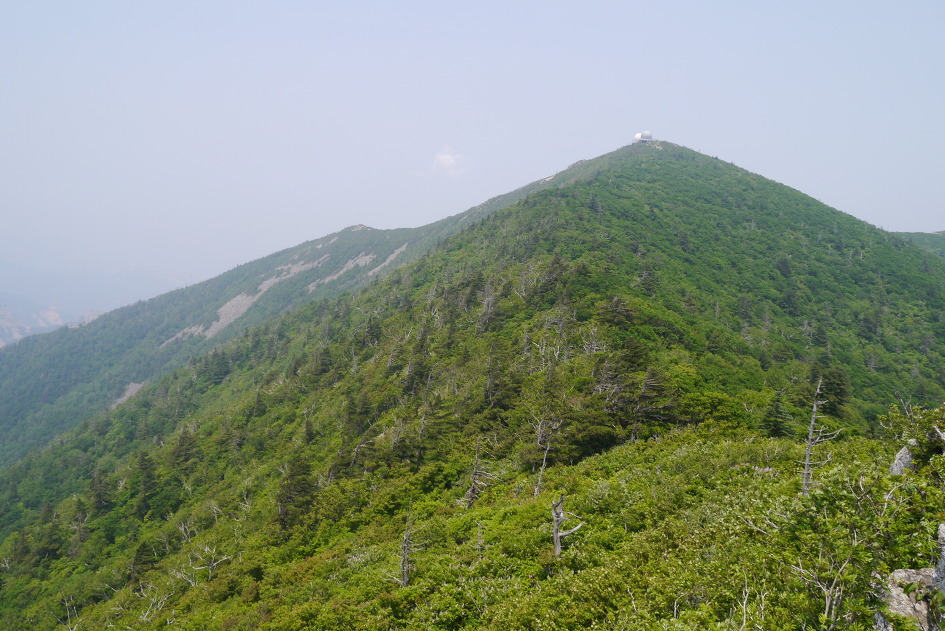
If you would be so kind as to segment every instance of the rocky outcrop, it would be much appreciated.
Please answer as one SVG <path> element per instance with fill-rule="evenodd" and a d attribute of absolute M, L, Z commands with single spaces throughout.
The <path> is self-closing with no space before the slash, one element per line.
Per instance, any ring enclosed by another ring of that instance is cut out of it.
<path fill-rule="evenodd" d="M 899 569 L 892 572 L 887 582 L 885 598 L 889 613 L 904 617 L 914 622 L 918 631 L 930 631 L 939 629 L 938 625 L 931 621 L 928 601 L 923 597 L 931 590 L 933 569 L 928 567 L 921 569 Z M 894 629 L 884 614 L 878 617 L 885 626 L 876 626 L 880 629 Z"/>
<path fill-rule="evenodd" d="M 341 269 L 334 273 L 310 284 L 307 289 L 311 292 L 321 285 L 329 283 L 337 279 L 347 272 L 356 267 L 364 267 L 371 264 L 376 258 L 376 254 L 366 253 L 362 253 L 347 261 Z M 364 227 L 359 228 L 357 227 L 352 230 L 364 229 Z"/>
<path fill-rule="evenodd" d="M 132 382 L 126 385 L 122 395 L 112 403 L 109 407 L 110 410 L 115 408 L 123 403 L 127 401 L 143 387 L 143 383 Z"/>
<path fill-rule="evenodd" d="M 907 471 L 914 468 L 911 448 L 916 444 L 916 440 L 910 440 L 908 444 L 902 447 L 895 457 L 889 471 L 889 475 L 901 475 Z"/>
<path fill-rule="evenodd" d="M 939 600 L 936 595 L 945 593 L 945 536 L 945 524 L 939 524 L 938 529 L 939 558 L 935 568 L 907 569 L 898 569 L 893 571 L 887 579 L 887 584 L 879 589 L 888 608 L 886 613 L 876 612 L 874 619 L 874 630 L 879 631 L 892 631 L 898 627 L 894 627 L 888 614 L 899 616 L 912 622 L 918 631 L 937 631 L 941 629 L 941 616 L 937 607 L 930 604 Z"/>
<path fill-rule="evenodd" d="M 384 262 L 372 269 L 368 272 L 368 276 L 373 276 L 380 272 L 383 268 L 387 266 L 399 255 L 407 249 L 409 243 L 404 243 L 401 247 L 396 250 L 387 257 Z"/>

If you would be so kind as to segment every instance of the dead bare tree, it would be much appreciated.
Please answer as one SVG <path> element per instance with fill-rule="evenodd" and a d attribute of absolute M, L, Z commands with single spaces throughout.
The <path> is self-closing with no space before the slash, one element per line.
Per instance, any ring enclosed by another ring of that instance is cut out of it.
<path fill-rule="evenodd" d="M 563 503 L 566 497 L 562 494 L 557 502 L 552 502 L 552 518 L 553 532 L 554 550 L 556 558 L 560 558 L 562 549 L 561 544 L 561 540 L 565 537 L 571 535 L 581 528 L 585 524 L 582 522 L 570 530 L 562 531 L 561 527 L 569 516 L 576 517 L 574 514 L 563 510 Z"/>
<path fill-rule="evenodd" d="M 401 544 L 399 574 L 397 581 L 400 587 L 404 587 L 408 586 L 413 572 L 415 568 L 412 557 L 417 548 L 413 540 L 413 536 L 415 531 L 411 517 L 408 513 L 407 520 Z"/>
<path fill-rule="evenodd" d="M 560 428 L 563 423 L 563 419 L 559 418 L 550 418 L 533 415 L 533 419 L 530 423 L 535 431 L 537 446 L 542 449 L 542 460 L 533 494 L 534 498 L 538 496 L 542 490 L 543 478 L 543 474 L 547 467 L 549 453 L 551 449 L 554 433 Z"/>
<path fill-rule="evenodd" d="M 813 468 L 821 466 L 829 462 L 829 456 L 824 460 L 817 462 L 813 462 L 813 451 L 815 447 L 834 438 L 839 434 L 841 430 L 829 431 L 818 423 L 818 419 L 823 418 L 818 412 L 819 406 L 827 402 L 819 399 L 821 395 L 823 378 L 820 377 L 814 395 L 811 418 L 808 429 L 808 434 L 805 443 L 805 457 L 803 463 L 802 494 L 806 497 L 809 493 Z"/>
<path fill-rule="evenodd" d="M 58 622 L 68 631 L 77 631 L 82 621 L 79 617 L 74 597 L 62 595 L 60 602 L 65 610 L 65 619 L 57 617 Z"/>
<path fill-rule="evenodd" d="M 167 569 L 170 576 L 180 579 L 188 583 L 191 587 L 195 587 L 199 582 L 199 578 L 197 572 L 191 567 L 185 564 L 179 567 Z"/>
<path fill-rule="evenodd" d="M 941 441 L 945 442 L 945 432 L 942 431 L 938 426 L 934 425 L 932 427 L 933 429 Z"/>
<path fill-rule="evenodd" d="M 401 552 L 400 573 L 399 586 L 406 587 L 409 583 L 412 572 L 414 568 L 411 557 L 411 553 L 413 549 L 413 545 L 410 532 L 409 527 L 405 531 L 402 541 Z"/>
<path fill-rule="evenodd" d="M 181 541 L 184 543 L 189 543 L 192 539 L 192 538 L 198 534 L 196 529 L 192 524 L 191 518 L 186 521 L 182 520 L 177 523 L 177 528 L 181 534 Z"/>
<path fill-rule="evenodd" d="M 201 574 L 206 569 L 206 580 L 210 581 L 218 566 L 231 559 L 231 556 L 218 551 L 217 547 L 205 544 L 191 548 L 188 554 L 188 561 L 183 563 L 178 568 L 169 568 L 169 574 L 174 577 L 186 581 L 192 588 L 200 582 Z"/>
<path fill-rule="evenodd" d="M 167 602 L 174 594 L 173 588 L 161 588 L 151 583 L 142 583 L 133 592 L 145 605 L 144 609 L 139 616 L 139 620 L 145 622 L 150 622 L 163 609 Z"/>
<path fill-rule="evenodd" d="M 398 555 L 399 565 L 397 572 L 384 572 L 386 577 L 398 584 L 401 588 L 409 585 L 415 568 L 413 554 L 422 548 L 414 540 L 414 536 L 418 529 L 414 527 L 414 525 L 411 513 L 408 510 L 404 532 L 401 541 L 400 551 Z"/>
<path fill-rule="evenodd" d="M 217 567 L 223 563 L 230 560 L 232 557 L 217 550 L 217 546 L 210 546 L 204 543 L 192 556 L 192 563 L 195 570 L 207 570 L 207 581 L 212 580 L 212 576 Z"/>
<path fill-rule="evenodd" d="M 481 440 L 477 439 L 475 455 L 470 474 L 470 484 L 465 494 L 458 502 L 467 509 L 473 505 L 483 491 L 496 476 L 488 470 L 485 462 L 481 456 Z"/>
<path fill-rule="evenodd" d="M 544 471 L 547 467 L 551 449 L 557 433 L 564 426 L 565 419 L 562 414 L 562 407 L 559 400 L 560 392 L 556 387 L 549 384 L 552 376 L 549 372 L 544 386 L 540 386 L 523 397 L 524 406 L 528 411 L 530 418 L 528 422 L 534 433 L 536 447 L 541 451 L 542 457 L 533 496 L 537 497 L 542 489 Z"/>

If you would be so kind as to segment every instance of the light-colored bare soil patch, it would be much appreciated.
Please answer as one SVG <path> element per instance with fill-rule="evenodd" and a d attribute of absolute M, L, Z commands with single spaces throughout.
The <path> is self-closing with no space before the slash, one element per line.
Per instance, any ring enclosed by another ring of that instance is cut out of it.
<path fill-rule="evenodd" d="M 308 286 L 308 291 L 312 291 L 321 285 L 334 281 L 342 275 L 355 267 L 364 267 L 372 263 L 376 259 L 376 254 L 368 254 L 362 253 L 355 257 L 349 260 L 338 272 L 316 281 Z"/>
<path fill-rule="evenodd" d="M 125 386 L 123 394 L 110 405 L 108 409 L 113 409 L 127 401 L 142 388 L 144 384 L 142 383 L 131 382 Z"/>
<path fill-rule="evenodd" d="M 207 327 L 200 325 L 189 327 L 179 332 L 161 344 L 161 348 L 176 340 L 195 335 L 203 335 L 208 338 L 215 336 L 248 311 L 250 307 L 275 285 L 306 271 L 316 268 L 331 256 L 326 254 L 317 260 L 306 263 L 294 263 L 276 268 L 276 275 L 263 281 L 257 288 L 257 292 L 253 295 L 242 293 L 233 298 L 218 309 L 218 319 Z"/>
<path fill-rule="evenodd" d="M 409 243 L 405 243 L 391 254 L 387 258 L 384 262 L 379 265 L 368 272 L 368 275 L 371 276 L 377 273 L 386 266 L 392 261 L 407 248 L 408 244 Z"/>

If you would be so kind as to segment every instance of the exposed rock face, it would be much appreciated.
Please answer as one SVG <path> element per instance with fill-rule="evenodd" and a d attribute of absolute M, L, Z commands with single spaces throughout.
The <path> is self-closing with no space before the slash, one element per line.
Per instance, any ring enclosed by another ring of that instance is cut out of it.
<path fill-rule="evenodd" d="M 308 290 L 312 291 L 321 285 L 331 282 L 335 280 L 345 273 L 356 267 L 364 267 L 372 263 L 376 257 L 374 253 L 363 253 L 347 261 L 343 267 L 335 273 L 318 280 L 312 283 L 308 286 Z M 352 230 L 364 229 L 364 227 L 357 227 Z"/>
<path fill-rule="evenodd" d="M 113 409 L 130 399 L 145 384 L 141 383 L 132 382 L 127 384 L 122 395 L 109 406 L 109 409 Z"/>
<path fill-rule="evenodd" d="M 409 243 L 405 243 L 392 253 L 379 265 L 369 271 L 368 274 L 369 276 L 373 276 L 377 274 L 383 268 L 388 265 L 399 255 L 407 249 Z"/>
<path fill-rule="evenodd" d="M 263 281 L 258 287 L 254 295 L 242 293 L 233 298 L 218 309 L 218 319 L 208 326 L 196 325 L 182 330 L 161 344 L 162 348 L 174 341 L 191 335 L 203 335 L 207 338 L 211 338 L 223 330 L 241 316 L 267 291 L 277 284 L 301 273 L 316 268 L 331 256 L 327 254 L 314 261 L 287 265 L 276 268 L 276 275 Z"/>
<path fill-rule="evenodd" d="M 892 625 L 885 617 L 882 613 L 878 612 L 874 614 L 874 631 L 896 631 Z"/>
<path fill-rule="evenodd" d="M 939 524 L 938 529 L 939 558 L 935 568 L 909 569 L 895 569 L 888 579 L 883 596 L 890 613 L 905 617 L 915 623 L 915 629 L 922 631 L 936 631 L 941 629 L 937 612 L 930 610 L 926 596 L 933 591 L 945 592 L 945 537 L 945 524 Z M 874 630 L 879 631 L 893 631 L 894 625 L 881 613 L 877 613 L 874 618 Z"/>
<path fill-rule="evenodd" d="M 921 595 L 931 587 L 933 568 L 924 568 L 922 569 L 901 569 L 893 571 L 889 579 L 887 587 L 888 591 L 886 600 L 890 612 L 913 620 L 920 631 L 931 631 L 940 627 L 930 624 L 928 603 L 921 599 Z M 907 594 L 905 586 L 918 585 L 918 589 Z M 918 601 L 915 596 L 920 596 Z"/>
<path fill-rule="evenodd" d="M 902 447 L 902 448 L 897 454 L 890 468 L 889 473 L 891 475 L 901 475 L 907 471 L 913 469 L 913 461 L 910 446 L 915 443 L 914 439 L 910 444 Z"/>

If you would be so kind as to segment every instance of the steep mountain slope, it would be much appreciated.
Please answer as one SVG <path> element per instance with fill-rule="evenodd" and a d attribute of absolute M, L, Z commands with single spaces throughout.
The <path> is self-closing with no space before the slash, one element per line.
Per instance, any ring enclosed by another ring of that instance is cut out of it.
<path fill-rule="evenodd" d="M 550 186 L 554 176 L 497 197 L 465 212 L 419 228 L 382 230 L 357 225 L 238 267 L 213 279 L 111 312 L 86 325 L 60 329 L 48 335 L 31 337 L 0 351 L 0 466 L 9 463 L 90 415 L 104 410 L 129 392 L 247 329 L 303 303 L 351 290 L 373 280 L 410 261 L 473 220 L 517 201 L 532 191 Z"/>
<path fill-rule="evenodd" d="M 926 567 L 934 555 L 934 526 L 942 517 L 941 451 L 933 441 L 917 445 L 918 470 L 893 479 L 883 474 L 897 444 L 871 438 L 892 426 L 903 439 L 927 416 L 883 420 L 877 416 L 898 401 L 933 404 L 943 397 L 945 262 L 786 187 L 670 143 L 637 144 L 574 167 L 568 176 L 475 223 L 414 262 L 350 295 L 310 303 L 222 345 L 8 469 L 0 478 L 1 626 L 12 629 L 83 625 L 90 628 L 395 629 L 735 628 L 748 619 L 765 628 L 868 628 L 879 605 L 874 578 L 898 567 Z M 813 400 L 827 416 L 814 421 L 839 430 L 845 439 L 817 447 L 820 461 L 831 451 L 831 464 L 814 472 L 815 492 L 800 498 L 797 466 Z M 550 508 L 564 496 L 564 532 L 584 523 L 555 555 Z"/>

